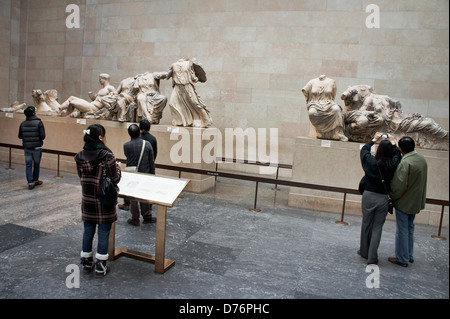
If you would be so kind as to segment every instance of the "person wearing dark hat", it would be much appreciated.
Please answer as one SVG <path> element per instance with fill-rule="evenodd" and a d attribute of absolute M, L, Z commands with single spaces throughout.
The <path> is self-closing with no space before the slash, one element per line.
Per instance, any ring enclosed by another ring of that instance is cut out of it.
<path fill-rule="evenodd" d="M 18 138 L 22 140 L 24 151 L 26 167 L 26 176 L 29 189 L 33 189 L 36 185 L 41 185 L 43 182 L 39 179 L 40 167 L 40 163 L 42 155 L 42 151 L 43 141 L 46 137 L 44 125 L 40 119 L 36 115 L 35 106 L 29 106 L 23 111 L 27 119 L 21 123 L 19 129 Z"/>

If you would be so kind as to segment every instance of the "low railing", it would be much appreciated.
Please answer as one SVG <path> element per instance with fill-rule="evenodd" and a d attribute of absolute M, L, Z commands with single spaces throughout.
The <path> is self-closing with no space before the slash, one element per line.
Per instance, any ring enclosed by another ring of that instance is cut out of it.
<path fill-rule="evenodd" d="M 279 170 L 280 168 L 287 169 L 292 169 L 293 166 L 289 164 L 284 164 L 280 163 L 274 164 L 265 162 L 236 159 L 231 159 L 223 157 L 216 157 L 216 171 L 218 171 L 218 164 L 221 163 L 225 163 L 223 164 L 229 163 L 246 164 L 250 165 L 265 166 L 276 167 L 276 175 L 275 179 L 279 180 L 278 179 L 279 175 Z M 274 188 L 271 189 L 279 191 L 278 184 L 277 185 L 276 183 Z M 217 182 L 217 178 L 216 176 L 216 180 Z"/>
<path fill-rule="evenodd" d="M 276 178 L 265 177 L 256 175 L 251 175 L 231 172 L 219 171 L 216 161 L 216 170 L 212 171 L 208 170 L 162 164 L 155 164 L 156 168 L 175 171 L 179 171 L 179 178 L 182 172 L 212 176 L 219 177 L 242 180 L 255 182 L 254 206 L 249 210 L 259 212 L 257 206 L 258 184 L 262 183 L 302 188 L 340 193 L 343 194 L 343 203 L 341 213 L 341 219 L 335 223 L 342 225 L 349 225 L 344 220 L 346 200 L 347 194 L 361 195 L 358 190 L 346 188 L 321 185 L 305 183 L 289 180 L 280 180 L 278 177 L 278 168 L 285 168 L 292 169 L 292 166 L 287 164 L 276 164 L 277 170 Z M 444 208 L 449 206 L 449 200 L 444 200 L 427 198 L 426 203 L 428 204 L 441 206 L 441 213 L 438 231 L 438 235 L 432 235 L 432 237 L 437 239 L 446 240 L 446 238 L 441 236 L 441 232 L 444 213 Z M 43 152 L 57 155 L 57 174 L 54 178 L 63 178 L 60 175 L 60 156 L 69 156 L 74 157 L 77 153 L 47 149 L 43 148 Z M 224 163 L 238 163 L 258 165 L 269 166 L 268 163 L 251 162 L 232 159 L 218 158 Z M 9 165 L 7 169 L 13 169 L 11 165 L 11 149 L 23 149 L 22 146 L 12 144 L 0 143 L 0 147 L 4 147 L 9 148 Z M 117 160 L 125 163 L 126 159 L 118 159 Z"/>

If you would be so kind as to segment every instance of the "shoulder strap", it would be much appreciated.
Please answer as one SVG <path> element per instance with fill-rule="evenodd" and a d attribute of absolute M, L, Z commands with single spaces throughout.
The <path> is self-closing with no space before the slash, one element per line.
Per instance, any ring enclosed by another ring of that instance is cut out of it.
<path fill-rule="evenodd" d="M 389 196 L 389 192 L 385 183 L 385 181 L 383 177 L 380 169 L 378 165 L 378 164 L 377 162 L 377 166 L 381 179 L 381 181 L 385 189 L 387 195 L 388 194 Z"/>
<path fill-rule="evenodd" d="M 103 167 L 102 178 L 105 178 L 107 174 L 106 172 L 107 170 L 107 163 L 108 153 L 106 153 L 106 154 Z"/>
<path fill-rule="evenodd" d="M 139 159 L 137 166 L 137 168 L 138 170 L 141 162 L 142 157 L 145 147 L 145 140 L 143 140 L 142 147 Z"/>

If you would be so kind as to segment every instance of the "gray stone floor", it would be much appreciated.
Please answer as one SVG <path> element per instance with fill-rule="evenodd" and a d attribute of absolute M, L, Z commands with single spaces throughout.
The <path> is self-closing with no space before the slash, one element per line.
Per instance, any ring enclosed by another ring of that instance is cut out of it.
<path fill-rule="evenodd" d="M 379 288 L 367 288 L 366 280 L 375 274 L 356 253 L 358 247 L 361 221 L 359 216 L 345 216 L 349 226 L 339 226 L 334 222 L 341 216 L 286 207 L 288 187 L 278 192 L 271 190 L 271 185 L 260 185 L 258 205 L 262 210 L 258 213 L 247 210 L 253 205 L 254 185 L 221 178 L 215 188 L 204 194 L 186 193 L 168 212 L 166 246 L 166 257 L 175 260 L 175 266 L 162 275 L 154 273 L 154 265 L 124 257 L 109 263 L 112 272 L 104 279 L 95 279 L 93 275 L 80 272 L 80 288 L 68 288 L 65 280 L 72 274 L 65 269 L 73 264 L 78 266 L 83 228 L 80 216 L 81 187 L 77 175 L 62 173 L 63 179 L 54 179 L 55 172 L 43 169 L 40 176 L 44 183 L 33 190 L 27 190 L 24 166 L 14 164 L 15 170 L 6 170 L 7 164 L 0 162 L 0 299 L 19 298 L 31 299 L 36 298 L 68 299 L 72 298 L 225 299 L 449 299 L 449 240 L 441 241 L 430 237 L 438 231 L 435 227 L 417 225 L 415 239 L 415 263 L 406 269 L 386 261 L 394 253 L 395 223 L 391 221 L 386 222 L 379 250 Z M 116 225 L 116 246 L 154 254 L 155 223 L 134 227 L 127 224 L 129 212 L 118 210 L 119 218 Z M 448 237 L 448 229 L 443 229 L 442 236 Z"/>

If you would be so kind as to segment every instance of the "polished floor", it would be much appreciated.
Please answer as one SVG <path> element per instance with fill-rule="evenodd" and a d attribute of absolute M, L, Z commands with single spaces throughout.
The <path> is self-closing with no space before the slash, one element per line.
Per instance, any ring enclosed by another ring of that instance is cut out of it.
<path fill-rule="evenodd" d="M 80 273 L 78 288 L 72 270 L 78 268 L 83 228 L 80 214 L 81 189 L 77 175 L 62 173 L 62 179 L 54 178 L 55 172 L 43 169 L 41 175 L 44 184 L 28 191 L 25 178 L 24 165 L 14 164 L 15 170 L 7 170 L 7 163 L 0 163 L 0 299 L 19 298 L 48 298 L 63 299 L 76 298 L 221 299 L 449 299 L 449 240 L 437 240 L 431 237 L 438 231 L 435 227 L 417 225 L 415 237 L 415 262 L 406 269 L 386 261 L 394 252 L 395 222 L 386 221 L 380 246 L 378 267 L 367 267 L 364 259 L 357 255 L 361 222 L 359 216 L 345 216 L 349 226 L 336 225 L 338 215 L 291 208 L 287 207 L 288 187 L 275 192 L 270 185 L 260 185 L 257 203 L 262 212 L 252 212 L 254 189 L 253 184 L 220 178 L 215 188 L 204 194 L 186 193 L 168 212 L 166 244 L 166 257 L 175 260 L 175 266 L 162 275 L 154 273 L 154 265 L 124 257 L 109 263 L 112 271 L 104 278 L 96 280 L 92 274 Z M 116 246 L 153 254 L 155 246 L 155 224 L 142 224 L 137 228 L 126 223 L 130 213 L 119 209 L 116 227 Z M 448 238 L 448 228 L 444 228 L 441 235 Z"/>

